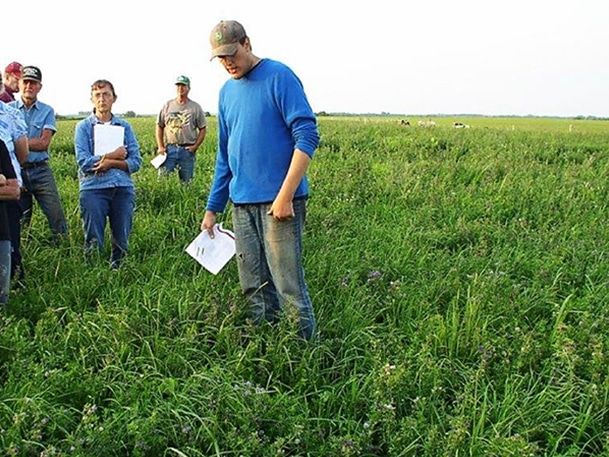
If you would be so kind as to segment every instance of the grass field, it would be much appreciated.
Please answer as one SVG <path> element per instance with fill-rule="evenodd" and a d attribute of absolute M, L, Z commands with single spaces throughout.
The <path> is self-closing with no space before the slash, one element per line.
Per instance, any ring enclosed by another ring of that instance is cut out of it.
<path fill-rule="evenodd" d="M 305 268 L 322 336 L 311 345 L 297 339 L 290 315 L 277 327 L 254 327 L 247 321 L 247 305 L 240 293 L 234 260 L 217 276 L 210 275 L 183 251 L 198 233 L 213 169 L 216 130 L 214 118 L 198 159 L 195 180 L 189 187 L 180 185 L 176 176 L 160 180 L 148 162 L 155 152 L 153 119 L 132 119 L 144 156 L 144 167 L 135 177 L 138 201 L 129 254 L 121 271 L 110 271 L 107 252 L 91 265 L 83 260 L 76 171 L 72 141 L 74 121 L 61 121 L 52 149 L 52 164 L 69 221 L 70 237 L 59 247 L 50 246 L 45 218 L 36 207 L 33 224 L 23 235 L 27 287 L 14 293 L 8 306 L 0 315 L 0 455 L 19 456 L 609 456 L 609 157 L 609 122 L 550 119 L 458 119 L 472 127 L 463 131 L 451 128 L 454 119 L 436 119 L 437 128 L 401 127 L 398 118 L 320 118 L 322 143 L 310 168 L 311 196 L 305 238 Z M 220 219 L 231 228 L 230 211 Z"/>

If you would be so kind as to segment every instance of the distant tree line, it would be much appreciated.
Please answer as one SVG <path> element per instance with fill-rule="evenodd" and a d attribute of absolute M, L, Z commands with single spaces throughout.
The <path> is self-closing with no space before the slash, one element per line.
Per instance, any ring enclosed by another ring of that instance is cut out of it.
<path fill-rule="evenodd" d="M 316 117 L 339 116 L 366 116 L 370 117 L 377 116 L 399 116 L 422 117 L 477 117 L 500 118 L 558 118 L 580 120 L 609 120 L 609 117 L 596 116 L 592 115 L 562 116 L 525 115 L 499 115 L 463 114 L 443 114 L 439 113 L 435 114 L 399 114 L 386 112 L 376 113 L 353 113 L 343 112 L 329 113 L 323 110 L 315 113 Z M 61 115 L 57 114 L 57 119 L 81 119 L 86 117 L 92 112 L 88 111 L 81 111 L 74 115 Z M 148 117 L 152 114 L 146 114 L 138 115 L 134 110 L 129 110 L 121 114 L 116 114 L 120 117 L 130 118 L 143 117 Z M 209 112 L 205 110 L 205 116 L 208 117 L 214 116 Z"/>

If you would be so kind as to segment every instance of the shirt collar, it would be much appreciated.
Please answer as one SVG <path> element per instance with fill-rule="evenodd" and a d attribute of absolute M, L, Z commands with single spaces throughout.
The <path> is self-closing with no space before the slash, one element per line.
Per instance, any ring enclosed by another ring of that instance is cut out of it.
<path fill-rule="evenodd" d="M 16 107 L 20 109 L 34 109 L 38 109 L 38 104 L 39 100 L 38 99 L 28 108 L 25 105 L 20 96 L 16 101 Z"/>
<path fill-rule="evenodd" d="M 98 124 L 102 124 L 105 122 L 100 121 L 96 116 L 94 112 L 92 112 L 89 117 L 91 124 L 95 125 Z M 111 125 L 115 125 L 118 124 L 117 118 L 113 113 L 110 122 Z"/>

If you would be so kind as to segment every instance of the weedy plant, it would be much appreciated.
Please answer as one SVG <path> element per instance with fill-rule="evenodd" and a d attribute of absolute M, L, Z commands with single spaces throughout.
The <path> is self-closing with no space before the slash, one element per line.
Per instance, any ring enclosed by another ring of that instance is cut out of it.
<path fill-rule="evenodd" d="M 404 127 L 391 118 L 323 118 L 319 118 L 322 142 L 309 171 L 311 187 L 305 241 L 305 268 L 320 328 L 320 340 L 310 344 L 298 339 L 289 309 L 278 325 L 256 327 L 248 320 L 246 300 L 240 294 L 234 261 L 215 277 L 203 270 L 183 250 L 198 232 L 213 171 L 216 121 L 211 119 L 208 137 L 199 152 L 194 182 L 183 187 L 176 176 L 159 178 L 148 162 L 154 155 L 154 119 L 133 119 L 146 164 L 135 176 L 137 205 L 129 255 L 119 272 L 109 269 L 107 251 L 88 261 L 83 256 L 76 170 L 72 141 L 74 121 L 60 121 L 51 157 L 69 223 L 69 237 L 57 247 L 47 242 L 49 231 L 38 207 L 22 241 L 28 282 L 14 293 L 0 316 L 0 454 L 12 456 L 336 456 L 526 456 L 609 455 L 609 338 L 609 237 L 608 226 L 609 130 L 605 122 L 519 119 L 464 119 L 471 129 L 453 130 L 453 119 L 437 119 L 435 128 Z M 230 210 L 220 219 L 231 228 Z"/>

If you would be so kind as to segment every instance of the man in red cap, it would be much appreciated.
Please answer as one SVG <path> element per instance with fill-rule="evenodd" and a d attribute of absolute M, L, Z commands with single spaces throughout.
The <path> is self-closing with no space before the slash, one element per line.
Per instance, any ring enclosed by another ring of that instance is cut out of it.
<path fill-rule="evenodd" d="M 21 78 L 22 66 L 19 62 L 12 62 L 5 68 L 3 76 L 3 81 L 4 87 L 0 94 L 0 101 L 7 103 L 11 102 L 15 100 L 14 94 L 18 92 L 18 86 L 20 78 Z"/>

